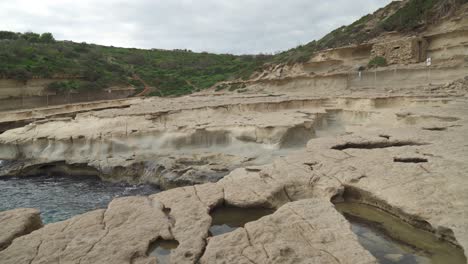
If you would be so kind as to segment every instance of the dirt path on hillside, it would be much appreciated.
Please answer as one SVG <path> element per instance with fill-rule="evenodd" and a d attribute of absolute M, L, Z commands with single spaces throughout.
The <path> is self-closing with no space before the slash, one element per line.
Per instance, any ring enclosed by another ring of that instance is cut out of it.
<path fill-rule="evenodd" d="M 143 91 L 137 94 L 136 97 L 146 96 L 148 95 L 154 90 L 158 91 L 158 93 L 162 96 L 161 90 L 160 92 L 157 88 L 148 85 L 139 75 L 135 74 L 133 74 L 133 79 L 136 80 L 140 81 L 144 86 L 144 87 Z"/>

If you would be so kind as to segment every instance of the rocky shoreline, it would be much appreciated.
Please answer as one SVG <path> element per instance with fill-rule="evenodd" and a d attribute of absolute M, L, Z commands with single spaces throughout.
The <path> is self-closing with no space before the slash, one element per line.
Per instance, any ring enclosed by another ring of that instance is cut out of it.
<path fill-rule="evenodd" d="M 468 247 L 468 224 L 465 220 L 468 188 L 466 180 L 468 150 L 464 144 L 468 121 L 468 101 L 464 98 L 426 98 L 399 97 L 378 102 L 371 98 L 352 101 L 343 99 L 342 110 L 350 114 L 339 117 L 348 119 L 334 136 L 313 136 L 304 147 L 273 158 L 271 162 L 239 166 L 213 182 L 171 189 L 148 197 L 117 198 L 104 210 L 96 210 L 65 221 L 47 225 L 27 235 L 20 234 L 0 255 L 3 263 L 155 263 L 156 259 L 147 252 L 156 240 L 178 241 L 178 246 L 170 252 L 170 263 L 377 263 L 376 259 L 359 243 L 348 222 L 335 208 L 333 202 L 349 196 L 358 202 L 375 206 L 463 250 Z M 218 237 L 209 235 L 212 219 L 209 213 L 220 206 L 232 206 L 240 208 L 272 208 L 275 212 Z M 293 120 L 298 111 L 314 113 L 340 109 L 337 104 L 323 107 L 292 107 L 272 111 L 278 116 L 284 116 L 282 122 Z M 27 148 L 29 126 L 8 131 L 0 136 L 1 141 L 21 142 L 23 150 Z M 57 121 L 34 126 L 36 135 L 51 132 L 47 127 L 54 125 L 57 135 L 62 134 L 70 125 L 62 126 Z M 311 131 L 316 134 L 319 122 L 314 123 L 312 118 Z M 71 138 L 76 138 L 84 132 L 73 129 Z M 122 167 L 124 158 L 116 161 Z M 79 117 L 75 122 L 81 125 Z M 213 121 L 210 126 L 219 125 Z M 212 163 L 216 158 L 208 158 Z M 91 115 L 104 115 L 97 112 Z"/>

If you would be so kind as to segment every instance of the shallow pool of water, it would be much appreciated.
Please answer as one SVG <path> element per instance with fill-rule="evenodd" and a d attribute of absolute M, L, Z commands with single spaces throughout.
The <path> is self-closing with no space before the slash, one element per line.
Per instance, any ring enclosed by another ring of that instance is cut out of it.
<path fill-rule="evenodd" d="M 150 256 L 155 256 L 157 259 L 157 263 L 162 264 L 169 264 L 170 262 L 170 254 L 172 250 L 177 248 L 179 244 L 176 240 L 157 240 L 156 242 L 152 243 L 148 251 Z"/>
<path fill-rule="evenodd" d="M 454 246 L 447 242 L 439 240 L 434 234 L 418 229 L 387 213 L 373 207 L 356 203 L 345 202 L 336 204 L 336 209 L 344 215 L 350 222 L 352 227 L 352 231 L 356 234 L 361 245 L 366 249 L 383 264 L 423 264 L 427 263 L 440 264 L 466 264 L 467 261 L 462 250 Z"/>
<path fill-rule="evenodd" d="M 255 221 L 259 219 L 264 216 L 272 214 L 275 211 L 271 209 L 259 208 L 249 208 L 227 207 L 221 207 L 216 209 L 211 213 L 212 221 L 212 225 L 209 230 L 212 236 L 216 236 L 233 231 L 240 227 L 244 227 L 245 224 L 249 222 Z"/>
<path fill-rule="evenodd" d="M 148 185 L 136 185 L 120 184 L 105 182 L 96 177 L 60 177 L 38 176 L 36 177 L 0 179 L 0 211 L 8 210 L 18 208 L 38 208 L 41 212 L 41 216 L 44 223 L 50 223 L 64 220 L 76 215 L 100 208 L 105 208 L 111 200 L 117 197 L 141 195 L 147 195 L 159 192 L 158 188 Z"/>

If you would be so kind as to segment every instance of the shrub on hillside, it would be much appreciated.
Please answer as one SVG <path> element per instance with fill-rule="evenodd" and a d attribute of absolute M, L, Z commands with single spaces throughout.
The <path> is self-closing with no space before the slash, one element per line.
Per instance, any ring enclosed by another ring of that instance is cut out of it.
<path fill-rule="evenodd" d="M 78 90 L 76 89 L 80 88 L 80 83 L 77 81 L 56 81 L 51 83 L 46 87 L 49 89 L 56 92 L 60 93 L 65 92 L 69 92 L 73 90 Z"/>
<path fill-rule="evenodd" d="M 422 25 L 429 15 L 431 8 L 441 0 L 412 0 L 407 3 L 404 7 L 400 9 L 394 14 L 385 20 L 381 22 L 381 26 L 384 30 L 389 31 L 410 31 Z"/>
<path fill-rule="evenodd" d="M 39 39 L 41 43 L 54 43 L 55 41 L 55 39 L 52 34 L 47 32 L 48 33 L 45 33 L 41 34 Z"/>
<path fill-rule="evenodd" d="M 9 70 L 8 77 L 21 82 L 25 83 L 32 78 L 32 74 L 28 70 L 21 68 L 17 69 Z"/>
<path fill-rule="evenodd" d="M 369 61 L 368 66 L 369 68 L 378 67 L 382 67 L 387 65 L 387 62 L 385 58 L 380 56 L 377 56 L 375 57 Z"/>
<path fill-rule="evenodd" d="M 7 31 L 0 31 L 0 40 L 14 40 L 18 39 L 18 33 Z"/>

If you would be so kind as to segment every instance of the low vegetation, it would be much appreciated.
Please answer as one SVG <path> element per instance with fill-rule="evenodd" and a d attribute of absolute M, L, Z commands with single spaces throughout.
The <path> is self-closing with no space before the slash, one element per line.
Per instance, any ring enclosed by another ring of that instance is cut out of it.
<path fill-rule="evenodd" d="M 387 62 L 385 58 L 380 56 L 376 56 L 369 61 L 368 66 L 370 68 L 378 67 L 382 67 L 387 65 Z"/>
<path fill-rule="evenodd" d="M 252 73 L 271 58 L 265 55 L 250 55 L 238 56 L 226 54 L 195 53 L 188 50 L 146 50 L 111 47 L 66 41 L 55 41 L 51 33 L 38 34 L 29 32 L 24 34 L 5 31 L 0 31 L 0 77 L 14 79 L 25 82 L 35 77 L 71 79 L 75 81 L 58 81 L 53 83 L 48 87 L 57 91 L 91 89 L 101 89 L 111 86 L 118 85 L 123 86 L 132 85 L 139 89 L 143 88 L 141 83 L 133 78 L 135 74 L 152 86 L 156 87 L 164 96 L 181 95 L 208 88 L 220 81 L 249 78 Z"/>

